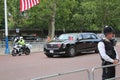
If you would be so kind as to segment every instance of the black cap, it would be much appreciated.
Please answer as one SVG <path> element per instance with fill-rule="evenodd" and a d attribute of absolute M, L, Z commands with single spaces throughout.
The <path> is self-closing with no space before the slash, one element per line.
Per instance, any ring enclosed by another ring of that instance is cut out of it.
<path fill-rule="evenodd" d="M 114 31 L 112 27 L 110 26 L 105 26 L 103 31 L 105 35 L 108 33 L 114 33 Z"/>

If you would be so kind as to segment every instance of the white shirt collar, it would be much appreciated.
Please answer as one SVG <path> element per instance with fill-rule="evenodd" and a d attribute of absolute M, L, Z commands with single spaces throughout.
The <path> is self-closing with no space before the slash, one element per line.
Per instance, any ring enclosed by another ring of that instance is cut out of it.
<path fill-rule="evenodd" d="M 105 37 L 106 38 L 102 38 L 105 40 L 109 42 L 111 41 Z"/>

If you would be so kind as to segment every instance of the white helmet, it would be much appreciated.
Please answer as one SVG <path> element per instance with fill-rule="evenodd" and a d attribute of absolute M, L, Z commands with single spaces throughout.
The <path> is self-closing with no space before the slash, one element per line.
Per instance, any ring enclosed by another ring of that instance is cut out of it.
<path fill-rule="evenodd" d="M 20 37 L 20 39 L 23 39 L 23 37 Z"/>

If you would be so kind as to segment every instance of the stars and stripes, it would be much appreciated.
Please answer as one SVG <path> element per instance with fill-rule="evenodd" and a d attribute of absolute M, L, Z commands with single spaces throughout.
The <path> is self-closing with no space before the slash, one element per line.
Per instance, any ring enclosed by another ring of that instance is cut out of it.
<path fill-rule="evenodd" d="M 36 5 L 40 3 L 40 0 L 20 0 L 20 12 L 22 12 L 31 8 Z"/>

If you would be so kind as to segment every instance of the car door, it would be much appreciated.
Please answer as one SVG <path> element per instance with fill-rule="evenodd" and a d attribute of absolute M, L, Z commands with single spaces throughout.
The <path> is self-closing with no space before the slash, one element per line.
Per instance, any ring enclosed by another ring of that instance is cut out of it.
<path fill-rule="evenodd" d="M 81 34 L 79 34 L 77 39 L 76 46 L 76 51 L 79 52 L 84 48 L 84 43 L 82 41 L 83 39 Z"/>
<path fill-rule="evenodd" d="M 91 35 L 89 33 L 85 33 L 84 35 L 83 33 L 83 41 L 82 42 L 84 43 L 83 47 L 84 45 L 84 50 L 89 50 L 91 48 L 92 44 L 90 38 L 91 40 Z"/>
<path fill-rule="evenodd" d="M 90 46 L 90 40 L 89 42 L 90 35 L 88 34 L 82 34 L 78 37 L 80 38 L 80 37 L 82 38 L 78 40 L 77 45 L 77 50 L 79 51 L 83 51 L 89 48 Z"/>
<path fill-rule="evenodd" d="M 99 40 L 95 34 L 91 34 L 91 41 L 92 43 L 91 48 L 94 48 L 92 49 L 97 48 L 97 43 L 98 45 Z"/>

